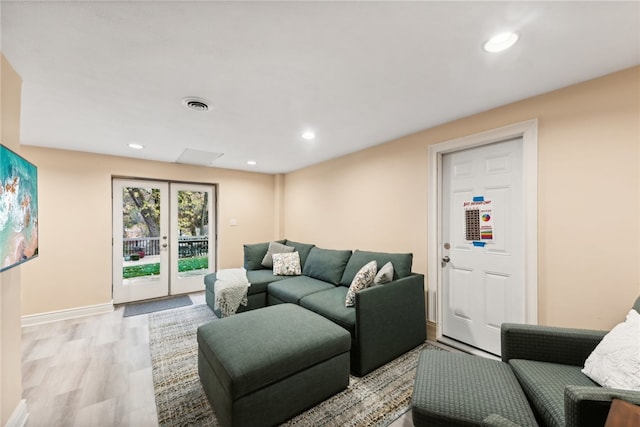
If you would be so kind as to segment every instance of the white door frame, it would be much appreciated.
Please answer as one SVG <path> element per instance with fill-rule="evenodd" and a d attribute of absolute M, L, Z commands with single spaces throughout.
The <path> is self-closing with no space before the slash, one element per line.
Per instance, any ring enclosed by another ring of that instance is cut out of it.
<path fill-rule="evenodd" d="M 428 293 L 428 321 L 436 323 L 436 339 L 442 339 L 442 303 L 441 299 L 442 271 L 440 264 L 442 257 L 441 220 L 442 186 L 442 156 L 445 154 L 514 138 L 523 137 L 523 172 L 525 247 L 524 261 L 525 265 L 524 279 L 525 283 L 525 313 L 526 323 L 537 324 L 537 172 L 537 118 L 484 132 L 428 146 L 429 175 L 428 190 L 428 271 L 427 275 Z"/>

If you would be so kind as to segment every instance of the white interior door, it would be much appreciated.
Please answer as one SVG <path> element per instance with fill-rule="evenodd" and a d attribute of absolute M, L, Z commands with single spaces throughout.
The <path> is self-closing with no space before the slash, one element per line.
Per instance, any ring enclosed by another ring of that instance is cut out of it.
<path fill-rule="evenodd" d="M 171 295 L 204 290 L 204 276 L 215 270 L 215 224 L 213 215 L 215 203 L 214 187 L 210 185 L 202 185 L 179 183 L 170 183 L 171 199 L 171 230 L 170 234 L 171 248 L 171 272 L 170 291 Z"/>
<path fill-rule="evenodd" d="M 167 183 L 152 181 L 113 179 L 113 296 L 114 304 L 166 296 L 169 288 L 169 244 L 168 240 L 169 222 L 169 188 Z"/>
<path fill-rule="evenodd" d="M 442 335 L 496 355 L 500 355 L 500 327 L 503 322 L 526 322 L 524 252 L 525 244 L 523 194 L 522 151 L 522 137 L 445 154 L 442 157 L 441 239 Z"/>

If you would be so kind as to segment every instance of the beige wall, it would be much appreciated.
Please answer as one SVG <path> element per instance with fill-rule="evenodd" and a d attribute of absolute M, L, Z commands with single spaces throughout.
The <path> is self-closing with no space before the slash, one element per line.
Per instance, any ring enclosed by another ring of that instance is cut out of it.
<path fill-rule="evenodd" d="M 0 417 L 0 425 L 5 425 L 17 407 L 22 395 L 21 384 L 21 296 L 20 292 L 21 272 L 22 267 L 18 266 L 4 272 L 0 273 Z M 16 152 L 20 153 L 19 136 L 21 90 L 22 82 L 20 77 L 13 69 L 4 56 L 0 54 L 1 67 L 0 72 L 0 129 L 1 143 Z"/>
<path fill-rule="evenodd" d="M 623 319 L 636 296 L 640 295 L 640 227 L 640 66 L 462 119 L 286 175 L 284 186 L 284 228 L 288 239 L 315 243 L 322 247 L 414 252 L 414 271 L 427 273 L 427 150 L 430 145 L 531 119 L 538 118 L 538 227 L 538 320 L 543 324 L 607 329 Z"/>
<path fill-rule="evenodd" d="M 120 176 L 218 184 L 218 268 L 236 267 L 242 265 L 243 243 L 275 239 L 275 177 L 271 175 L 165 163 L 27 146 L 22 146 L 22 154 L 38 166 L 39 178 L 39 258 L 22 266 L 23 315 L 28 315 L 108 303 L 112 300 L 111 243 L 112 230 L 111 185 L 112 176 Z M 229 226 L 231 218 L 237 219 L 238 226 Z"/>
<path fill-rule="evenodd" d="M 427 146 L 533 118 L 539 119 L 539 272 L 539 321 L 543 324 L 607 328 L 619 321 L 635 296 L 640 294 L 639 247 L 639 219 L 640 192 L 639 159 L 640 66 L 439 126 L 344 157 L 284 175 L 269 175 L 171 164 L 25 146 L 21 153 L 38 165 L 40 177 L 40 258 L 22 266 L 23 315 L 108 303 L 111 299 L 111 176 L 128 176 L 219 184 L 219 268 L 241 265 L 243 243 L 282 237 L 315 243 L 321 247 L 414 252 L 414 271 L 427 273 Z M 591 200 L 597 200 L 603 211 L 585 215 L 584 209 Z M 604 228 L 594 229 L 594 217 L 605 218 Z M 238 219 L 238 227 L 228 226 L 231 218 Z"/>

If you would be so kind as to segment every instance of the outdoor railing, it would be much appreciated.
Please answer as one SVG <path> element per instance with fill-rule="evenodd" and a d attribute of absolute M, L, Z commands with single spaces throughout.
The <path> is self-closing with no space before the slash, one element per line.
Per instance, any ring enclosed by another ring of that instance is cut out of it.
<path fill-rule="evenodd" d="M 150 237 L 148 238 L 123 238 L 123 255 L 127 256 L 136 254 L 144 256 L 152 256 L 160 254 L 160 237 Z M 180 236 L 178 239 L 178 257 L 182 258 L 198 256 L 204 256 L 208 254 L 208 236 Z"/>
<path fill-rule="evenodd" d="M 178 240 L 178 258 L 192 257 L 199 256 L 204 256 L 208 254 L 208 236 L 180 236 Z"/>
<path fill-rule="evenodd" d="M 148 238 L 123 238 L 123 255 L 126 256 L 135 254 L 139 254 L 145 256 L 151 256 L 160 254 L 160 237 L 150 237 Z"/>

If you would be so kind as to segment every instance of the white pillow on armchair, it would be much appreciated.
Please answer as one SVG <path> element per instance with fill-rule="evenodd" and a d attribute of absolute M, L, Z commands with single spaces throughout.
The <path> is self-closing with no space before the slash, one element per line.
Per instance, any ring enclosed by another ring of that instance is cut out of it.
<path fill-rule="evenodd" d="M 586 360 L 582 372 L 594 381 L 604 387 L 629 390 L 640 391 L 640 314 L 632 308 L 626 317 L 626 321 L 615 326 L 602 340 Z"/>

